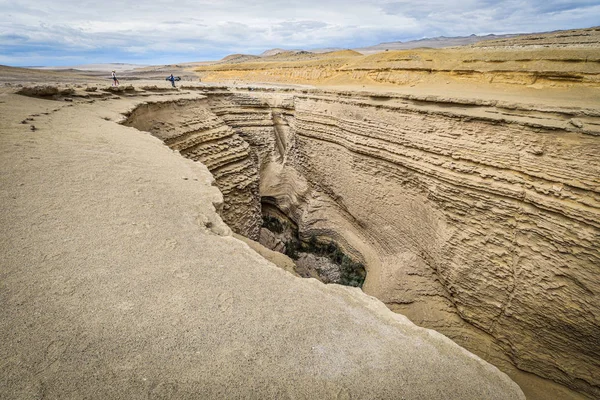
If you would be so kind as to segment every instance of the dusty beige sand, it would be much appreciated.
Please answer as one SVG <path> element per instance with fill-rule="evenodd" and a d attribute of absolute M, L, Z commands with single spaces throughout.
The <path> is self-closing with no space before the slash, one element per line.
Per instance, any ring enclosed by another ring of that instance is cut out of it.
<path fill-rule="evenodd" d="M 0 201 L 3 207 L 0 216 L 0 398 L 290 398 L 523 399 L 520 389 L 501 372 L 434 331 L 419 328 L 360 291 L 297 278 L 270 263 L 232 236 L 212 207 L 222 201 L 206 168 L 178 156 L 152 136 L 115 124 L 136 101 L 124 98 L 89 103 L 77 100 L 72 103 L 28 98 L 3 91 L 0 95 Z"/>

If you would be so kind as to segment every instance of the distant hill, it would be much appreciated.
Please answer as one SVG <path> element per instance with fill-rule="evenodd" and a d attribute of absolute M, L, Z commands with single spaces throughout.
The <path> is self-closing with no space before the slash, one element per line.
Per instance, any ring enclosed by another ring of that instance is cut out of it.
<path fill-rule="evenodd" d="M 469 36 L 449 37 L 442 36 L 433 38 L 425 38 L 417 40 L 402 42 L 402 41 L 382 43 L 377 45 L 354 49 L 354 50 L 366 55 L 372 54 L 388 50 L 405 50 L 424 47 L 431 48 L 441 48 L 468 45 L 478 43 L 483 41 L 505 39 L 511 38 L 521 35 L 519 34 L 496 35 L 490 34 L 491 35 L 478 36 L 473 34 Z"/>
<path fill-rule="evenodd" d="M 358 56 L 363 54 L 350 49 L 332 48 L 323 48 L 319 49 L 312 49 L 308 51 L 302 50 L 295 50 L 273 49 L 265 51 L 259 56 L 253 56 L 253 57 L 270 60 L 280 60 L 287 59 L 285 60 L 300 59 L 319 58 L 323 55 L 338 57 Z M 237 55 L 230 55 L 221 60 L 224 61 L 228 60 L 228 63 L 237 62 L 234 56 L 239 56 Z M 234 57 L 234 61 L 229 61 L 229 57 Z"/>
<path fill-rule="evenodd" d="M 367 55 L 382 52 L 388 50 L 405 50 L 423 47 L 434 48 L 439 48 L 461 46 L 475 44 L 483 41 L 509 39 L 521 35 L 519 34 L 494 35 L 494 34 L 479 36 L 474 34 L 469 36 L 449 37 L 442 36 L 438 37 L 421 39 L 403 42 L 402 41 L 388 42 L 366 47 L 351 49 L 357 52 Z M 303 52 L 303 50 L 296 49 L 292 50 L 277 48 L 273 48 L 263 52 L 257 57 L 271 57 L 280 54 L 290 54 Z M 319 49 L 311 49 L 307 52 L 318 54 L 334 52 L 344 50 L 340 48 L 321 48 Z"/>
<path fill-rule="evenodd" d="M 301 50 L 297 49 L 293 50 L 287 50 L 279 48 L 273 48 L 275 49 L 266 50 L 258 56 L 263 57 L 267 57 L 276 55 L 282 53 L 286 53 L 290 52 L 297 53 L 305 51 L 306 50 Z M 317 54 L 333 52 L 343 50 L 342 48 L 334 47 L 324 48 L 310 49 L 306 51 Z"/>
<path fill-rule="evenodd" d="M 339 50 L 323 53 L 320 54 L 325 54 L 330 57 L 348 57 L 361 56 L 362 54 L 354 50 L 348 49 L 344 49 L 346 50 Z"/>
<path fill-rule="evenodd" d="M 260 58 L 260 56 L 244 54 L 232 54 L 223 58 L 219 61 L 216 63 L 238 63 L 245 62 Z"/>
<path fill-rule="evenodd" d="M 301 50 L 289 50 L 278 48 L 273 48 L 275 49 L 270 49 L 265 51 L 258 56 L 261 57 L 268 57 L 276 55 L 281 53 L 292 52 L 296 52 Z"/>
<path fill-rule="evenodd" d="M 311 49 L 309 50 L 310 52 L 319 54 L 322 53 L 327 53 L 339 51 L 344 49 L 336 47 L 329 47 L 331 48 L 327 48 Z"/>

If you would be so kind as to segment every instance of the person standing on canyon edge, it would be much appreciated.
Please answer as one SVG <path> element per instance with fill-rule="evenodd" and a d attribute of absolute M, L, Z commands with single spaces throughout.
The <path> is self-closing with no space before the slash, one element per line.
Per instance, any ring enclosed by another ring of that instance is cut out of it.
<path fill-rule="evenodd" d="M 167 80 L 171 81 L 172 85 L 172 87 L 176 87 L 175 84 L 175 78 L 172 73 L 167 79 Z"/>
<path fill-rule="evenodd" d="M 116 76 L 116 73 L 114 69 L 112 72 L 112 79 L 113 81 L 112 86 L 119 86 L 119 82 Z"/>

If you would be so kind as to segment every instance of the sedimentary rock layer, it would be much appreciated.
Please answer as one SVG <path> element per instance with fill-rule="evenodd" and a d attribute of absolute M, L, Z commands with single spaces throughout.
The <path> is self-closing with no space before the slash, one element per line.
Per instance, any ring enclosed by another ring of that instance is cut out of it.
<path fill-rule="evenodd" d="M 350 254 L 366 262 L 368 274 L 364 290 L 420 324 L 440 330 L 461 344 L 500 365 L 513 364 L 519 368 L 556 381 L 594 397 L 600 395 L 600 343 L 598 266 L 600 262 L 600 113 L 594 109 L 531 106 L 495 101 L 469 101 L 445 98 L 307 91 L 303 93 L 273 92 L 213 93 L 188 108 L 234 130 L 253 149 L 255 166 L 260 173 L 260 194 L 297 222 L 302 237 L 313 235 L 333 238 Z M 256 206 L 240 210 L 254 222 Z M 175 149 L 171 137 L 162 136 Z M 256 183 L 257 176 L 246 177 Z M 179 146 L 184 155 L 190 152 Z"/>
<path fill-rule="evenodd" d="M 190 159 L 202 162 L 211 172 L 215 178 L 217 186 L 223 194 L 225 200 L 222 212 L 222 216 L 229 226 L 236 232 L 252 239 L 258 239 L 261 221 L 260 212 L 260 199 L 258 193 L 258 165 L 256 153 L 250 147 L 225 121 L 207 107 L 206 101 L 188 100 L 165 103 L 149 103 L 137 108 L 128 118 L 125 124 L 151 133 L 162 140 L 170 147 Z"/>
<path fill-rule="evenodd" d="M 537 47 L 544 47 L 554 49 L 568 47 L 597 47 L 600 36 L 600 26 L 583 29 L 561 30 L 552 32 L 521 35 L 515 37 L 500 39 L 481 41 L 470 46 L 473 47 L 484 48 L 503 47 L 518 47 L 522 48 Z"/>
<path fill-rule="evenodd" d="M 450 332 L 454 329 L 442 315 L 449 311 L 495 338 L 496 342 L 519 368 L 556 380 L 597 397 L 600 350 L 599 308 L 597 270 L 600 260 L 600 181 L 598 126 L 597 116 L 578 127 L 571 126 L 568 119 L 583 116 L 546 113 L 535 110 L 503 110 L 501 106 L 459 106 L 458 110 L 441 109 L 433 102 L 418 104 L 394 100 L 340 99 L 336 101 L 308 96 L 296 99 L 295 127 L 299 161 L 297 169 L 328 196 L 327 207 L 342 209 L 336 213 L 344 222 L 323 223 L 325 213 L 320 210 L 302 216 L 315 221 L 301 224 L 338 232 L 367 259 L 369 274 L 365 290 L 421 322 Z M 451 336 L 458 338 L 462 335 L 454 331 Z M 497 119 L 486 116 L 497 112 Z"/>

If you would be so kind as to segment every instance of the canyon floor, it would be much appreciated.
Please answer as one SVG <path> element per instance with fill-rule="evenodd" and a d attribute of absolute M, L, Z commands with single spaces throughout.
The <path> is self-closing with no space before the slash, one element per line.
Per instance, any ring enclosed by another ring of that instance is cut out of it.
<path fill-rule="evenodd" d="M 106 77 L 72 71 L 35 71 L 0 66 L 4 86 L 0 89 L 1 241 L 0 398 L 242 398 L 399 398 L 514 399 L 586 399 L 598 395 L 600 215 L 600 117 L 598 29 L 566 34 L 529 38 L 542 45 L 530 49 L 518 38 L 477 48 L 381 53 L 365 57 L 347 51 L 328 55 L 282 54 L 266 59 L 149 68 L 124 74 L 119 88 L 111 88 Z M 303 241 L 313 236 L 335 240 L 346 254 L 366 264 L 367 276 L 363 290 L 294 277 L 294 261 L 238 234 L 259 240 L 263 211 L 270 208 L 295 224 Z M 162 76 L 173 70 L 184 78 L 176 90 Z"/>

